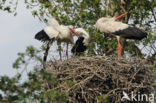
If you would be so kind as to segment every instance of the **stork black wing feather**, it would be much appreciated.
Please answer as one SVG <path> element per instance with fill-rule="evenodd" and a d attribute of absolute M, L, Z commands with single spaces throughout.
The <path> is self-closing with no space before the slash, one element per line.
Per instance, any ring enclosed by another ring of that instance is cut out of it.
<path fill-rule="evenodd" d="M 42 30 L 35 35 L 35 39 L 45 42 L 47 41 L 51 41 L 51 40 L 44 30 Z"/>
<path fill-rule="evenodd" d="M 72 51 L 71 49 L 72 53 L 80 53 L 84 52 L 87 48 L 84 44 L 83 42 L 84 38 L 85 37 L 79 37 L 72 49 Z"/>
<path fill-rule="evenodd" d="M 123 37 L 127 39 L 133 39 L 140 40 L 146 37 L 147 37 L 147 32 L 144 31 L 138 28 L 134 27 L 128 27 L 128 28 L 114 32 L 113 34 L 115 34 L 115 35 Z"/>

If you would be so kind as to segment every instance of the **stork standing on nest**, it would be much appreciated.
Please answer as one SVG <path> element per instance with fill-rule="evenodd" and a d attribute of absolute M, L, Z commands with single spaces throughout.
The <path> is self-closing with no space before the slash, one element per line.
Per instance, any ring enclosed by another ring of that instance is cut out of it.
<path fill-rule="evenodd" d="M 75 30 L 76 32 L 79 36 L 78 40 L 76 42 L 73 47 L 71 51 L 73 51 L 71 52 L 77 55 L 82 53 L 86 50 L 88 45 L 89 45 L 90 39 L 90 37 L 88 33 L 82 28 L 76 28 Z"/>
<path fill-rule="evenodd" d="M 122 50 L 122 47 L 120 42 L 120 38 L 131 39 L 137 40 L 141 40 L 146 37 L 147 37 L 147 32 L 145 32 L 145 31 L 135 27 L 132 27 L 127 24 L 117 21 L 115 20 L 119 19 L 127 14 L 127 12 L 117 17 L 109 18 L 107 17 L 103 17 L 97 20 L 96 24 L 96 28 L 102 32 L 110 34 L 114 34 L 112 35 L 116 36 L 118 43 L 118 59 L 120 59 Z"/>
<path fill-rule="evenodd" d="M 76 30 L 74 30 L 72 25 L 67 26 L 63 25 L 59 25 L 58 21 L 56 19 L 52 18 L 51 20 L 50 18 L 50 25 L 46 27 L 35 35 L 35 39 L 39 40 L 46 43 L 47 45 L 45 53 L 44 52 L 43 62 L 46 62 L 47 57 L 49 49 L 50 49 L 50 45 L 54 42 L 52 41 L 57 41 L 58 47 L 62 48 L 61 47 L 61 43 L 64 42 L 67 44 L 66 51 L 66 55 L 68 59 L 68 44 L 74 44 L 73 35 L 71 34 L 73 34 L 78 37 L 77 33 L 74 31 Z M 60 60 L 62 61 L 61 49 L 59 49 Z"/>

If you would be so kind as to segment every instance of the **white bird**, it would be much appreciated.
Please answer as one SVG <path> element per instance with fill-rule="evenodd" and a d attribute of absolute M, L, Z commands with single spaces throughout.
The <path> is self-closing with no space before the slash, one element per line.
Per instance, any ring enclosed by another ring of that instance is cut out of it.
<path fill-rule="evenodd" d="M 122 47 L 120 43 L 120 38 L 131 39 L 140 40 L 146 37 L 147 37 L 147 33 L 144 31 L 138 28 L 129 26 L 129 25 L 115 20 L 118 19 L 119 19 L 127 14 L 128 13 L 125 13 L 123 14 L 118 17 L 109 18 L 107 17 L 103 17 L 97 20 L 96 24 L 96 28 L 102 32 L 110 34 L 112 34 L 117 37 L 118 43 L 118 59 L 120 59 L 121 55 Z"/>
<path fill-rule="evenodd" d="M 67 43 L 66 53 L 67 59 L 68 57 L 68 44 L 74 44 L 73 36 L 72 34 L 76 35 L 77 36 L 78 36 L 74 29 L 73 30 L 73 26 L 71 25 L 67 26 L 63 25 L 59 25 L 58 21 L 54 18 L 52 18 L 51 20 L 50 18 L 50 23 L 49 23 L 50 25 L 46 27 L 35 35 L 35 39 L 39 40 L 43 42 L 46 42 L 47 43 L 47 47 L 44 55 L 43 61 L 45 62 L 47 58 L 48 53 L 50 46 L 51 43 L 52 45 L 53 41 L 57 41 L 58 47 L 62 48 L 61 47 L 61 42 L 63 42 Z M 61 49 L 60 51 L 59 49 L 60 60 L 62 61 Z"/>
<path fill-rule="evenodd" d="M 87 49 L 87 45 L 88 46 L 90 41 L 90 37 L 88 33 L 82 28 L 76 28 L 75 30 L 76 32 L 79 36 L 78 40 L 76 42 L 71 51 L 73 52 L 71 53 L 79 54 L 83 52 Z"/>

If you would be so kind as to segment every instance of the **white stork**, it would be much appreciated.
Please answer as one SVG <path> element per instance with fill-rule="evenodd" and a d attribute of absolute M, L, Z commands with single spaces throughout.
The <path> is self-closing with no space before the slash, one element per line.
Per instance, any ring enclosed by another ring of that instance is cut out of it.
<path fill-rule="evenodd" d="M 67 26 L 63 25 L 59 25 L 58 21 L 56 19 L 52 18 L 51 20 L 50 18 L 50 23 L 49 23 L 50 25 L 46 27 L 35 35 L 35 39 L 39 40 L 43 42 L 46 42 L 47 43 L 47 47 L 45 52 L 44 55 L 43 61 L 45 62 L 47 58 L 48 53 L 50 46 L 51 43 L 53 43 L 53 41 L 57 41 L 58 47 L 61 47 L 61 42 L 63 42 L 67 43 L 66 53 L 67 59 L 68 57 L 68 44 L 74 44 L 73 36 L 72 33 L 77 36 L 78 36 L 74 29 L 73 30 L 73 26 L 71 25 Z M 60 51 L 59 49 L 60 60 L 62 61 L 61 49 Z"/>
<path fill-rule="evenodd" d="M 97 20 L 96 24 L 96 28 L 102 32 L 112 34 L 117 37 L 118 43 L 118 59 L 120 59 L 121 55 L 122 47 L 120 43 L 120 38 L 131 39 L 140 40 L 146 37 L 147 37 L 147 32 L 144 31 L 138 28 L 129 26 L 129 25 L 115 20 L 118 19 L 119 19 L 127 14 L 126 12 L 125 14 L 123 14 L 118 17 L 109 18 L 107 17 L 103 17 Z"/>
<path fill-rule="evenodd" d="M 82 28 L 76 28 L 75 30 L 79 37 L 72 49 L 72 51 L 71 49 L 72 53 L 77 54 L 79 54 L 83 52 L 87 49 L 87 45 L 88 46 L 90 41 L 90 37 L 88 33 Z"/>

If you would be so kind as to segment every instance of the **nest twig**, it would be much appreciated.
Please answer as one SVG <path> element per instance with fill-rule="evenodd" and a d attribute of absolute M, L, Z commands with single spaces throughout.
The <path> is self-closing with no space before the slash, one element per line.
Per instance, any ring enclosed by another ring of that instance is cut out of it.
<path fill-rule="evenodd" d="M 109 103 L 122 103 L 121 99 L 123 95 L 122 92 L 124 91 L 130 94 L 132 90 L 135 93 L 139 92 L 140 93 L 150 93 L 153 88 L 152 87 L 152 75 L 150 67 L 146 61 L 137 59 L 133 61 L 127 61 L 123 59 L 119 61 L 113 57 L 95 56 L 97 57 L 80 57 L 72 58 L 63 62 L 48 63 L 47 67 L 47 71 L 51 73 L 59 83 L 60 85 L 57 86 L 52 88 L 51 90 L 59 90 L 64 91 L 64 92 L 69 94 L 68 103 L 105 103 L 105 100 L 101 100 L 97 98 L 100 96 L 107 96 L 106 100 L 109 100 Z M 66 81 L 70 81 L 74 85 L 69 85 L 71 84 Z M 131 102 L 129 101 L 124 101 L 124 103 L 129 103 Z M 132 102 L 130 103 L 135 103 L 136 102 Z"/>

